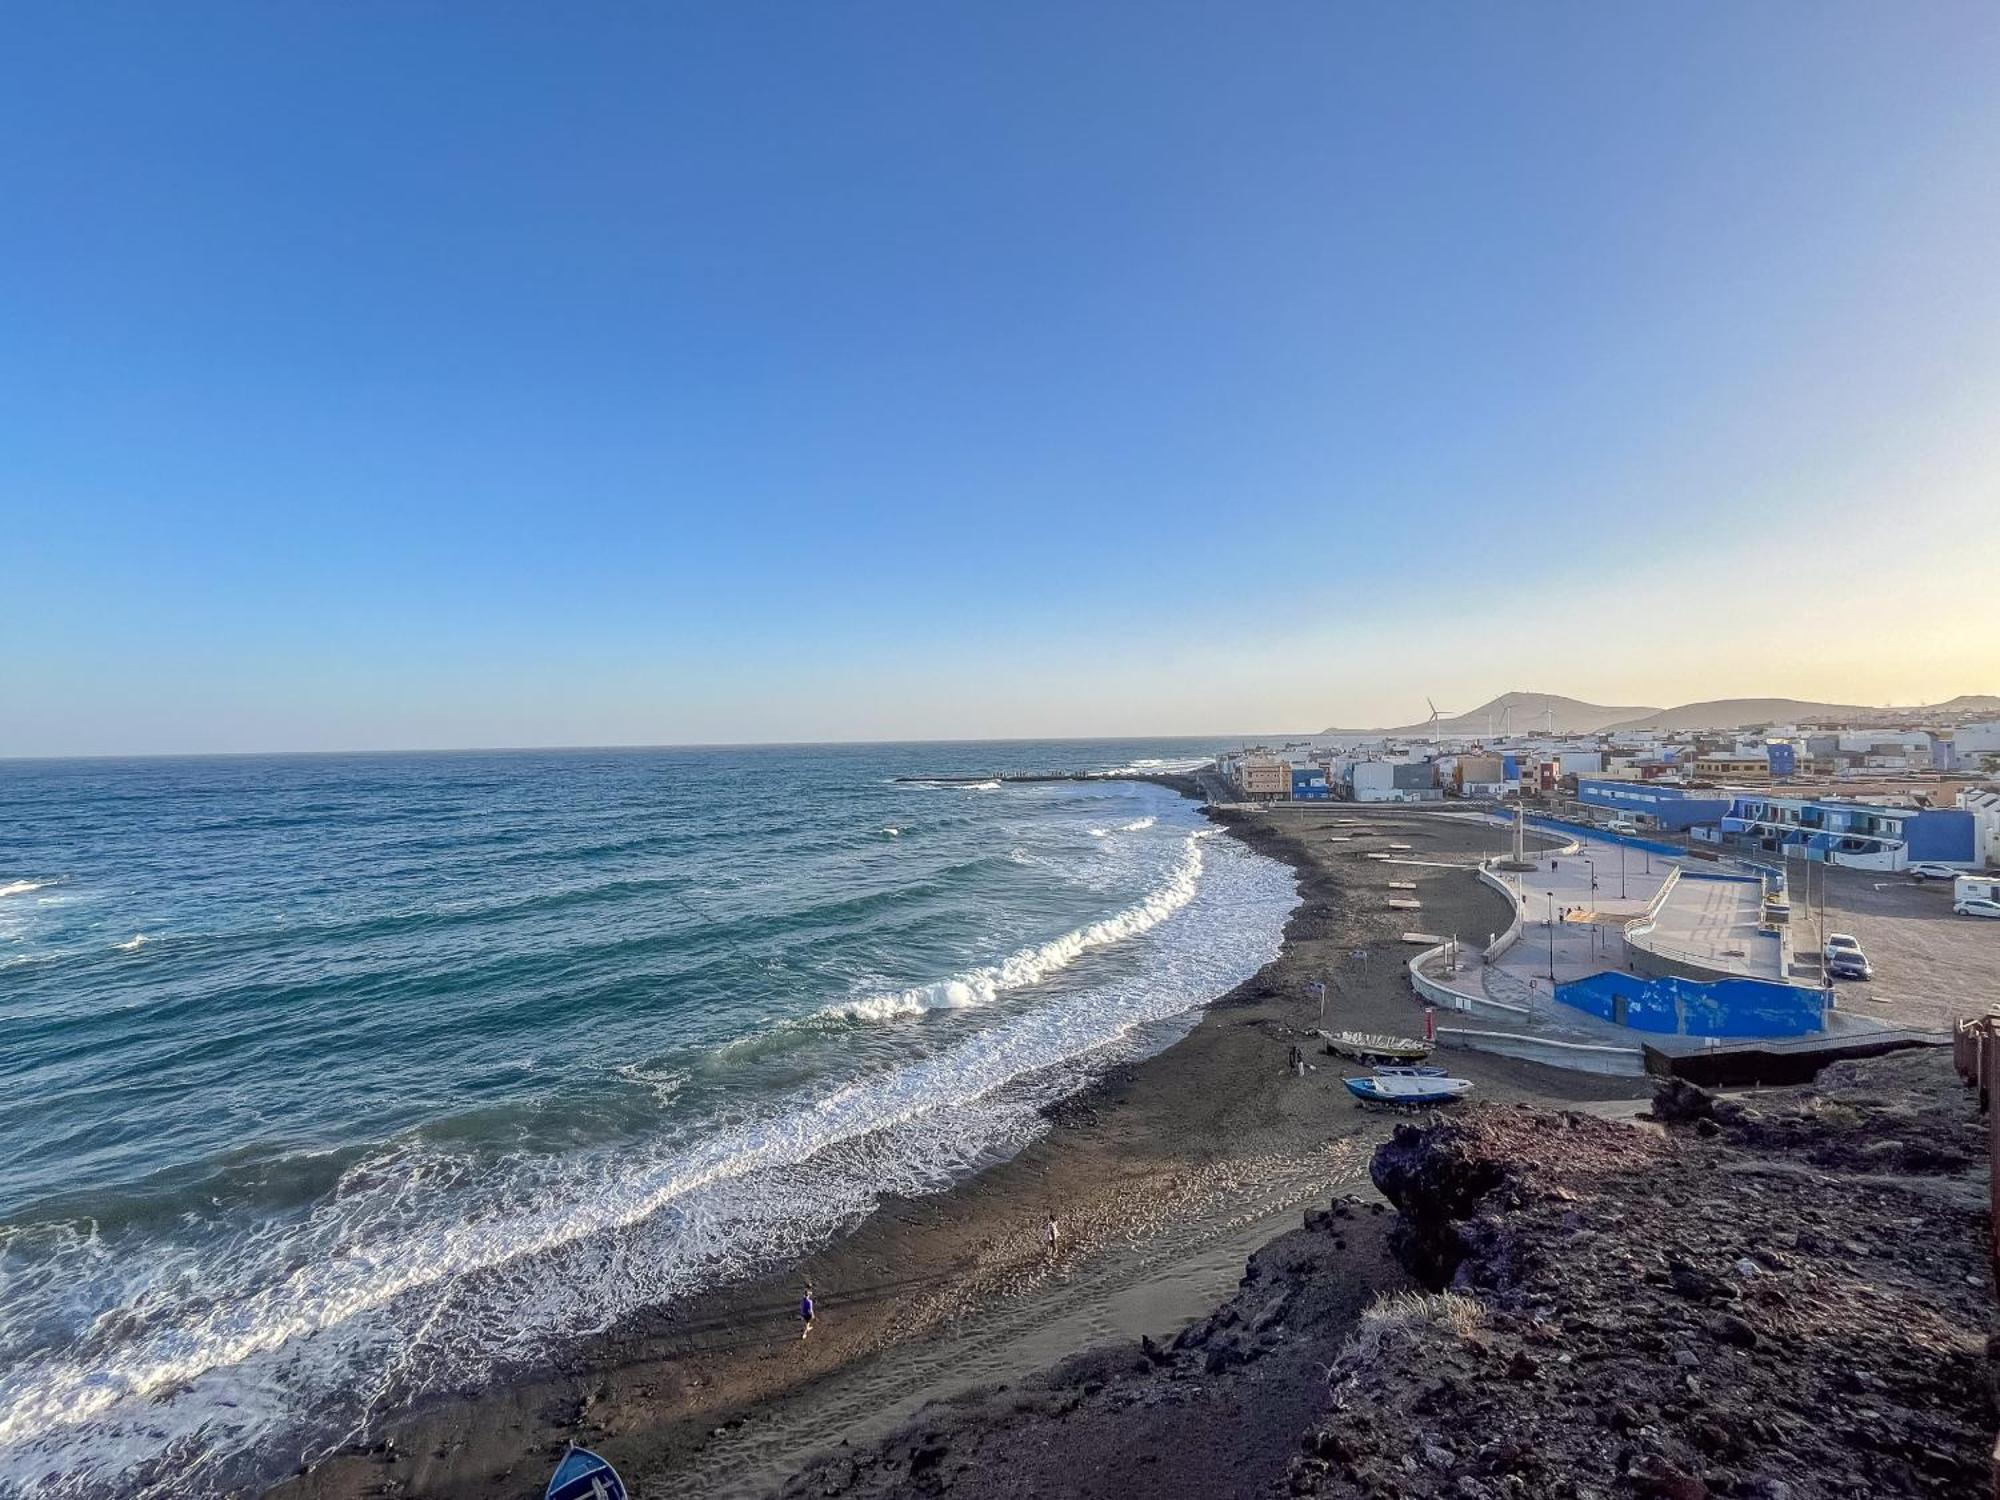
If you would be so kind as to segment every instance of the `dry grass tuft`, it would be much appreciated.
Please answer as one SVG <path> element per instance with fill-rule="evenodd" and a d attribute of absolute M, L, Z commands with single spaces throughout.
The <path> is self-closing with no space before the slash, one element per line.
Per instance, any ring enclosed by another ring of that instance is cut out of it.
<path fill-rule="evenodd" d="M 1398 1292 L 1377 1299 L 1362 1313 L 1359 1326 L 1341 1352 L 1336 1368 L 1379 1362 L 1433 1332 L 1444 1333 L 1457 1340 L 1467 1340 L 1485 1326 L 1484 1308 L 1476 1299 L 1454 1292 L 1432 1293 Z"/>

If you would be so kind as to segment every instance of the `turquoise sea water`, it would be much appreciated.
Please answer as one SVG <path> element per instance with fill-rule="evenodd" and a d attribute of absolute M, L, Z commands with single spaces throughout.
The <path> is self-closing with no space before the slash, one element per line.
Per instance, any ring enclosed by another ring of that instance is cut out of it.
<path fill-rule="evenodd" d="M 1295 896 L 1289 872 L 1213 833 L 1182 798 L 1136 782 L 907 784 L 897 776 L 1188 764 L 1215 747 L 1188 741 L 0 762 L 0 1494 L 207 1494 L 292 1467 L 400 1403 L 542 1357 L 566 1339 L 803 1253 L 859 1221 L 883 1192 L 931 1192 L 1033 1138 L 1042 1106 L 1114 1059 L 1163 1045 L 1208 1001 L 1270 959 Z"/>

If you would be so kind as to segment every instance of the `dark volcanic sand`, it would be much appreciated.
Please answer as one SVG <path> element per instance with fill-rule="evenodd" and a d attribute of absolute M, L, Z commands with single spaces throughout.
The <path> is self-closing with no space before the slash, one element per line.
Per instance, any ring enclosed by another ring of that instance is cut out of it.
<path fill-rule="evenodd" d="M 1299 1209 L 1350 1188 L 1367 1192 L 1368 1157 L 1396 1120 L 1352 1105 L 1330 1057 L 1303 1081 L 1285 1072 L 1286 1050 L 1319 1023 L 1302 987 L 1312 975 L 1337 974 L 1329 1025 L 1411 1034 L 1423 1016 L 1405 978 L 1405 927 L 1480 937 L 1507 925 L 1506 903 L 1471 874 L 1471 858 L 1500 850 L 1501 829 L 1438 813 L 1367 812 L 1339 803 L 1320 811 L 1222 819 L 1233 833 L 1299 870 L 1302 896 L 1279 958 L 1215 1004 L 1182 1041 L 1055 1109 L 1049 1134 L 1016 1157 L 939 1196 L 894 1202 L 801 1267 L 650 1315 L 567 1353 L 548 1371 L 388 1419 L 357 1445 L 277 1488 L 289 1500 L 375 1496 L 537 1496 L 567 1439 L 601 1450 L 642 1497 L 762 1495 L 829 1446 L 878 1438 L 930 1399 L 1022 1376 L 1107 1340 L 1169 1335 L 1231 1292 L 1252 1249 L 1299 1224 Z M 1645 1085 L 1460 1052 L 1451 1061 L 1489 1100 L 1635 1100 Z M 1392 840 L 1414 845 L 1406 859 L 1459 861 L 1453 868 L 1382 864 L 1359 856 Z M 816 1286 L 821 1318 L 804 1344 L 792 1313 L 802 1281 Z M 1414 880 L 1423 911 L 1399 915 L 1384 906 L 1388 880 Z M 1038 1241 L 1047 1208 L 1062 1215 L 1067 1243 L 1051 1264 Z M 1334 843 L 1338 819 L 1357 818 L 1380 835 Z M 1375 1277 L 1356 1273 L 1355 1305 Z"/>

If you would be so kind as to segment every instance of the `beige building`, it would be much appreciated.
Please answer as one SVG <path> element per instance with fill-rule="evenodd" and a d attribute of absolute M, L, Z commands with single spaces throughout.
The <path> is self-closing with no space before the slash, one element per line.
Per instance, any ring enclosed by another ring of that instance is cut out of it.
<path fill-rule="evenodd" d="M 1694 765 L 1694 774 L 1697 780 L 1722 783 L 1768 782 L 1771 778 L 1769 762 L 1766 757 L 1729 754 L 1697 756 Z"/>
<path fill-rule="evenodd" d="M 1238 764 L 1238 782 L 1244 795 L 1290 799 L 1291 766 L 1288 761 L 1265 757 L 1246 757 Z"/>

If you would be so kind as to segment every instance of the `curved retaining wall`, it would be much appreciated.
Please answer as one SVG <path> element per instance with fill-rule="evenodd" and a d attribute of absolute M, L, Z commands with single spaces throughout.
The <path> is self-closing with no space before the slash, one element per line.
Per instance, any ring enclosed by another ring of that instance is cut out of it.
<path fill-rule="evenodd" d="M 1420 952 L 1407 963 L 1411 986 L 1426 1002 L 1445 1009 L 1468 1012 L 1477 1008 L 1524 1017 L 1532 1014 L 1527 1008 L 1491 999 L 1481 990 L 1461 990 L 1431 978 L 1422 972 L 1423 965 L 1442 956 L 1448 950 L 1449 944 L 1440 944 Z M 1482 962 L 1490 962 L 1518 941 L 1522 931 L 1524 912 L 1514 890 L 1499 873 L 1482 862 L 1476 872 L 1479 879 L 1506 899 L 1513 911 L 1512 922 L 1484 951 Z M 1565 845 L 1544 852 L 1560 858 L 1579 852 L 1581 845 L 1572 839 Z"/>
<path fill-rule="evenodd" d="M 1526 1008 L 1493 1000 L 1481 991 L 1463 990 L 1452 987 L 1423 973 L 1421 964 L 1444 955 L 1449 945 L 1439 945 L 1422 952 L 1408 962 L 1408 970 L 1411 984 L 1419 996 L 1429 1004 L 1451 1011 L 1470 1012 L 1476 1009 L 1489 1010 L 1497 1014 L 1525 1017 L 1531 1014 Z"/>
<path fill-rule="evenodd" d="M 1515 890 L 1496 872 L 1482 864 L 1477 874 L 1484 883 L 1500 892 L 1513 909 L 1513 918 L 1509 926 L 1486 950 L 1485 957 L 1489 962 L 1507 951 L 1521 936 L 1524 918 L 1524 909 L 1517 898 Z"/>

